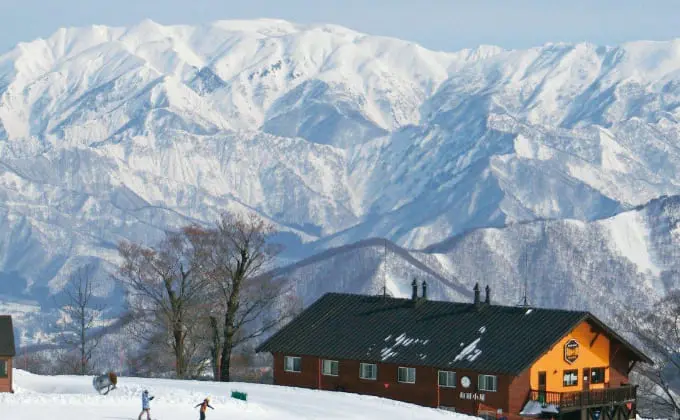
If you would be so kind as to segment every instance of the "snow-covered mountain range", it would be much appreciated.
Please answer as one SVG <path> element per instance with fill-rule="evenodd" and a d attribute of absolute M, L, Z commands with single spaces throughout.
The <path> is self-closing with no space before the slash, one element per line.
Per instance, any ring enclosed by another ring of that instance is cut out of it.
<path fill-rule="evenodd" d="M 631 43 L 611 48 L 585 44 L 550 44 L 527 50 L 507 50 L 490 46 L 450 53 L 430 51 L 407 41 L 367 35 L 333 25 L 306 26 L 275 20 L 217 22 L 200 26 L 163 26 L 148 20 L 129 28 L 92 27 L 60 30 L 48 38 L 21 44 L 0 57 L 0 295 L 0 310 L 23 315 L 23 342 L 40 340 L 45 309 L 73 269 L 89 261 L 98 265 L 102 276 L 113 267 L 120 238 L 152 243 L 167 230 L 191 221 L 213 222 L 221 211 L 255 212 L 279 227 L 291 264 L 310 256 L 316 263 L 289 267 L 291 280 L 313 300 L 323 290 L 341 287 L 353 291 L 375 290 L 379 281 L 380 242 L 359 242 L 383 236 L 393 243 L 402 273 L 383 269 L 383 279 L 392 279 L 392 292 L 409 293 L 410 275 L 432 276 L 434 296 L 462 299 L 475 281 L 491 282 L 500 300 L 519 298 L 521 266 L 546 268 L 530 277 L 533 304 L 592 305 L 596 296 L 614 288 L 622 294 L 662 294 L 673 285 L 673 264 L 660 262 L 676 242 L 673 229 L 659 220 L 667 210 L 673 219 L 676 198 L 647 202 L 680 192 L 680 41 Z M 335 262 L 347 249 L 317 253 L 344 246 L 361 253 L 367 271 Z M 121 296 L 109 281 L 98 292 L 108 302 Z M 564 298 L 589 287 L 597 290 L 584 301 Z M 608 277 L 601 275 L 603 267 L 617 272 Z"/>

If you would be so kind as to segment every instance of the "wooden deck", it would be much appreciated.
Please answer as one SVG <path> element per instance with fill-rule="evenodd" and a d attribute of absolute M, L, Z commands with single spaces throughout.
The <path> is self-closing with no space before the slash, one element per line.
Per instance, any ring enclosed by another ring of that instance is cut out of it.
<path fill-rule="evenodd" d="M 575 410 L 584 408 L 617 405 L 631 402 L 635 402 L 637 395 L 637 386 L 625 386 L 616 388 L 608 388 L 596 390 L 561 393 L 535 390 L 530 391 L 529 400 L 535 401 L 556 406 L 562 412 Z"/>

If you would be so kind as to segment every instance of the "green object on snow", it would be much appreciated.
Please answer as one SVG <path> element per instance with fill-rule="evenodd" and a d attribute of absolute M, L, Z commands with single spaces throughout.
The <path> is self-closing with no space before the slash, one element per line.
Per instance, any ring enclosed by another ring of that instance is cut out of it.
<path fill-rule="evenodd" d="M 238 399 L 243 401 L 247 401 L 247 393 L 236 391 L 232 391 L 231 394 L 231 398 L 233 398 Z"/>

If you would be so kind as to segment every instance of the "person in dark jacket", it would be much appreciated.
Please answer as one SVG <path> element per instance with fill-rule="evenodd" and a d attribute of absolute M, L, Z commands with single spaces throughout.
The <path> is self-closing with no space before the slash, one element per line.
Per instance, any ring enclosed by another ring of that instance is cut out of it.
<path fill-rule="evenodd" d="M 205 398 L 203 402 L 196 405 L 195 408 L 200 406 L 200 411 L 199 409 L 200 416 L 200 420 L 205 420 L 206 418 L 206 412 L 208 407 L 212 409 L 215 409 L 208 403 L 210 402 L 210 398 L 208 397 L 206 398 Z"/>

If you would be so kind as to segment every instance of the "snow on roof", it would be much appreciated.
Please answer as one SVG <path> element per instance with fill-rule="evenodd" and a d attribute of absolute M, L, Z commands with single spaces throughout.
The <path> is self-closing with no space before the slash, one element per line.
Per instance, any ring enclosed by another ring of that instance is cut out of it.
<path fill-rule="evenodd" d="M 464 348 L 461 351 L 454 359 L 454 362 L 459 360 L 465 359 L 471 362 L 475 360 L 480 356 L 482 352 L 477 346 L 481 340 L 481 336 L 472 342 Z"/>
<path fill-rule="evenodd" d="M 524 407 L 520 413 L 519 412 L 520 416 L 538 416 L 544 413 L 553 414 L 559 414 L 559 409 L 553 404 L 544 404 L 540 402 L 536 401 L 529 401 Z"/>
<path fill-rule="evenodd" d="M 534 310 L 530 308 L 531 309 L 528 309 L 525 313 L 525 315 L 528 315 Z"/>
<path fill-rule="evenodd" d="M 486 305 L 480 310 L 471 304 L 439 301 L 423 301 L 419 306 L 405 299 L 335 293 L 329 293 L 310 306 L 297 318 L 257 348 L 257 352 L 301 353 L 347 360 L 371 361 L 375 363 L 398 363 L 446 368 L 473 368 L 480 371 L 519 375 L 547 349 L 563 337 L 563 332 L 572 328 L 590 316 L 587 312 L 533 308 L 530 316 L 524 315 L 529 308 Z M 532 340 L 520 340 L 507 347 L 508 329 L 521 335 L 532 336 Z M 421 355 L 427 355 L 424 361 Z"/>
<path fill-rule="evenodd" d="M 453 361 L 448 364 L 453 364 L 453 362 L 459 361 L 464 359 L 468 361 L 472 362 L 478 358 L 482 354 L 482 350 L 477 347 L 481 340 L 481 337 L 479 337 L 473 341 L 462 349 L 455 357 Z M 480 334 L 484 334 L 486 331 L 486 326 L 481 326 L 478 331 Z M 460 342 L 460 346 L 463 347 L 464 343 Z"/>
<path fill-rule="evenodd" d="M 384 361 L 395 356 L 400 353 L 396 350 L 400 346 L 407 347 L 413 344 L 420 345 L 427 345 L 430 340 L 428 339 L 424 339 L 408 337 L 405 332 L 394 339 L 394 343 L 390 346 L 385 347 L 381 349 L 381 360 Z M 428 356 L 424 353 L 418 353 L 421 360 L 426 358 Z M 385 337 L 384 341 L 388 343 L 392 338 L 391 334 Z"/>

